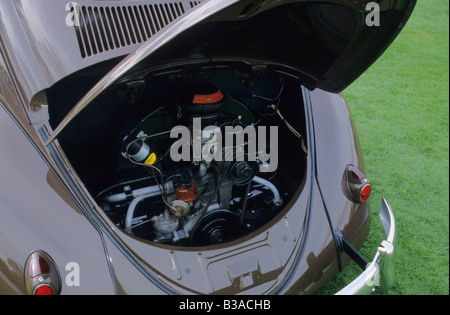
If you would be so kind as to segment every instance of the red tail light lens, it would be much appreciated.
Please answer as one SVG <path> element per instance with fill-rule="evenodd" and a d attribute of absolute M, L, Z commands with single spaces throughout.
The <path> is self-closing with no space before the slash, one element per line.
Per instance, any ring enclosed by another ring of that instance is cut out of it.
<path fill-rule="evenodd" d="M 54 295 L 54 292 L 51 286 L 47 285 L 42 285 L 38 287 L 37 287 L 34 292 L 34 295 Z"/>
<path fill-rule="evenodd" d="M 365 174 L 361 170 L 356 167 L 352 165 L 348 165 L 346 169 L 345 178 L 346 176 L 346 181 L 348 192 L 352 200 L 357 203 L 366 202 L 369 198 L 372 190 L 370 182 Z"/>
<path fill-rule="evenodd" d="M 362 189 L 361 196 L 361 200 L 363 201 L 367 201 L 369 199 L 371 192 L 371 186 L 372 185 L 368 184 Z"/>

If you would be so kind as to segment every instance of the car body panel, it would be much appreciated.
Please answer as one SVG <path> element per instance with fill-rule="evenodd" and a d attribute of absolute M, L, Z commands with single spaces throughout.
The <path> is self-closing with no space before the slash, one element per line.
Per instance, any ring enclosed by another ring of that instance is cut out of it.
<path fill-rule="evenodd" d="M 350 197 L 346 191 L 342 168 L 345 169 L 345 163 L 353 163 L 364 170 L 364 161 L 359 148 L 359 140 L 346 104 L 342 96 L 320 90 L 310 91 L 304 88 L 305 100 L 310 111 L 310 124 L 313 129 L 309 147 L 315 151 L 316 162 L 314 166 L 317 170 L 310 196 L 311 209 L 310 227 L 308 237 L 301 260 L 292 274 L 293 281 L 288 288 L 284 288 L 279 292 L 287 294 L 309 294 L 314 292 L 333 277 L 339 271 L 339 266 L 332 231 L 327 222 L 327 210 L 334 230 L 340 229 L 343 233 L 345 238 L 353 244 L 355 248 L 360 248 L 368 235 L 370 226 L 369 204 L 365 203 L 361 204 L 353 204 Z M 350 262 L 350 258 L 345 254 L 341 254 L 342 267 Z M 324 224 L 321 228 L 316 228 L 320 222 Z M 348 150 L 342 150 L 343 146 Z M 340 190 L 335 189 L 340 186 Z"/>
<path fill-rule="evenodd" d="M 2 178 L 0 185 L 1 206 L 2 219 L 0 223 L 1 244 L 0 273 L 2 279 L 9 282 L 9 287 L 0 286 L 0 293 L 7 288 L 17 294 L 26 294 L 23 278 L 24 266 L 29 254 L 36 250 L 42 250 L 50 254 L 57 265 L 63 282 L 63 291 L 67 294 L 114 294 L 114 289 L 112 280 L 107 263 L 107 257 L 101 239 L 101 235 L 80 211 L 78 206 L 69 195 L 35 148 L 2 105 L 0 109 L 0 128 L 3 135 L 0 139 L 0 146 L 10 154 L 0 154 L 0 171 Z M 77 262 L 81 268 L 80 279 L 82 287 L 70 286 L 65 285 L 65 278 L 68 273 L 65 269 L 66 265 L 71 262 Z M 27 180 L 20 180 L 20 172 L 27 175 Z"/>
<path fill-rule="evenodd" d="M 19 1 L 1 1 L 0 6 L 0 116 L 2 153 L 0 157 L 0 172 L 7 180 L 0 183 L 0 208 L 4 218 L 0 222 L 1 243 L 0 248 L 0 293 L 24 294 L 23 272 L 26 259 L 33 250 L 45 250 L 57 264 L 63 283 L 62 294 L 162 294 L 227 294 L 234 293 L 257 294 L 297 294 L 313 293 L 336 274 L 340 267 L 332 228 L 342 230 L 344 237 L 357 249 L 361 247 L 367 236 L 370 223 L 368 203 L 353 204 L 346 188 L 344 172 L 348 163 L 365 170 L 358 139 L 347 107 L 341 95 L 318 88 L 313 91 L 303 88 L 307 121 L 308 156 L 305 179 L 295 198 L 265 229 L 265 233 L 256 232 L 219 248 L 177 248 L 152 244 L 125 233 L 114 225 L 89 194 L 57 143 L 44 145 L 52 131 L 48 124 L 47 105 L 43 91 L 68 75 L 103 61 L 102 69 L 105 73 L 114 67 L 122 57 L 138 48 L 142 43 L 135 43 L 86 58 L 81 57 L 75 31 L 64 24 L 65 19 L 50 19 L 49 24 L 39 23 L 36 16 L 66 16 L 65 2 L 50 0 L 23 0 Z M 82 287 L 65 285 L 66 267 L 70 261 L 80 264 Z M 345 85 L 350 83 L 364 67 L 360 66 L 340 82 Z M 390 5 L 399 5 L 397 9 L 404 10 L 415 1 L 390 1 Z M 344 85 L 336 85 L 330 80 L 321 87 L 338 92 Z M 363 62 L 365 66 L 374 61 L 382 50 L 380 43 L 380 50 Z M 349 257 L 342 253 L 342 267 L 350 261 Z M 332 1 L 352 8 L 351 1 Z M 118 5 L 117 1 L 103 1 L 98 4 Z M 181 1 L 187 12 L 190 7 L 187 1 Z M 333 71 L 340 74 L 342 69 L 336 66 Z M 132 4 L 143 1 L 122 1 Z M 79 4 L 88 4 L 92 2 L 83 0 Z M 391 34 L 385 44 L 396 35 Z M 298 1 L 281 1 L 286 4 Z"/>
<path fill-rule="evenodd" d="M 325 212 L 316 188 L 313 203 L 308 194 L 304 194 L 296 203 L 298 214 L 293 211 L 284 212 L 275 222 L 283 228 L 273 229 L 282 234 L 270 236 L 279 241 L 264 246 L 264 237 L 258 236 L 252 241 L 250 236 L 248 242 L 254 248 L 271 248 L 268 254 L 274 262 L 267 270 L 280 269 L 275 278 L 273 274 L 268 274 L 273 279 L 266 284 L 266 288 L 260 287 L 250 290 L 245 290 L 246 293 L 311 293 L 328 277 L 317 277 L 324 274 L 331 278 L 337 270 L 335 250 L 330 230 L 323 226 Z M 149 269 L 166 278 L 163 282 L 170 287 L 178 286 L 172 293 L 237 293 L 234 287 L 217 289 L 208 278 L 208 271 L 224 267 L 214 263 L 222 257 L 232 256 L 238 252 L 248 252 L 249 254 L 232 262 L 224 260 L 225 268 L 240 261 L 247 261 L 249 268 L 254 265 L 251 250 L 242 250 L 242 244 L 227 246 L 227 250 L 220 254 L 220 250 L 210 251 L 187 250 L 174 253 L 173 249 L 161 248 L 149 250 L 149 245 L 118 230 L 114 233 L 136 252 L 136 258 L 145 263 Z M 116 281 L 119 292 L 150 293 L 161 293 L 151 282 L 138 271 L 128 259 L 123 257 L 123 249 L 119 250 L 116 243 L 106 238 L 107 250 L 111 258 Z M 331 105 L 337 112 L 333 114 L 340 121 L 340 129 L 344 128 L 349 133 L 354 132 L 351 122 L 348 118 L 343 99 L 336 95 L 318 90 L 312 93 L 304 89 L 305 94 L 313 94 L 312 99 L 317 103 L 317 112 Z M 350 162 L 357 164 L 361 160 L 358 154 L 354 156 L 352 152 L 356 143 L 354 138 L 345 138 L 343 144 L 320 147 L 317 156 L 327 156 L 337 154 L 334 162 L 340 165 Z M 333 211 L 333 219 L 340 223 L 335 226 L 342 229 L 347 235 L 359 234 L 359 238 L 354 242 L 356 247 L 361 246 L 365 233 L 354 232 L 362 227 L 366 231 L 368 227 L 367 216 L 368 209 L 365 203 L 361 208 L 361 216 L 353 216 L 351 221 L 341 221 L 341 211 Z M 331 130 L 327 127 L 329 116 L 325 115 L 322 119 L 321 114 L 314 114 L 315 128 Z M 63 187 L 57 187 L 56 192 L 66 200 L 73 200 L 73 196 Z M 339 156 L 341 145 L 352 149 L 346 152 L 352 156 Z M 343 170 L 334 172 L 335 181 L 342 177 Z M 308 205 L 312 207 L 311 217 L 305 217 Z M 311 183 L 309 176 L 304 186 L 316 187 Z M 317 223 L 321 228 L 306 229 L 308 222 L 313 228 Z M 107 286 L 112 286 L 112 281 L 107 282 L 102 283 Z M 290 267 L 282 272 L 281 265 Z M 305 223 L 301 225 L 293 223 L 300 220 Z M 275 282 L 283 283 L 283 286 L 274 286 Z M 297 251 L 290 249 L 293 245 L 297 245 Z M 319 256 L 320 265 L 313 259 Z M 79 230 L 80 235 L 85 230 L 88 226 Z M 63 287 L 63 293 L 68 293 L 67 289 Z M 340 187 L 344 195 L 346 189 Z M 103 215 L 103 220 L 108 221 L 107 217 Z M 85 255 L 79 252 L 74 256 Z M 166 257 L 163 259 L 155 259 L 155 257 Z M 328 161 L 319 162 L 320 166 Z M 348 212 L 343 218 L 349 218 Z M 318 101 L 323 101 L 322 107 Z M 308 236 L 301 234 L 308 232 Z M 341 209 L 345 209 L 344 204 Z"/>

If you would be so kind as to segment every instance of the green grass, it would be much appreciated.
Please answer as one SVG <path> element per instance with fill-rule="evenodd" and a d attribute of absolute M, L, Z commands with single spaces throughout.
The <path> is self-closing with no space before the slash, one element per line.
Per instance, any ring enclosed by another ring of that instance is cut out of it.
<path fill-rule="evenodd" d="M 358 130 L 364 154 L 367 172 L 373 184 L 373 193 L 371 197 L 372 229 L 369 238 L 362 251 L 367 260 L 372 258 L 380 241 L 384 239 L 384 233 L 378 219 L 379 208 L 382 196 L 386 197 L 396 215 L 399 239 L 396 258 L 397 286 L 385 294 L 400 295 L 434 295 L 449 294 L 449 2 L 445 0 L 419 0 L 412 16 L 406 27 L 384 55 L 362 76 L 342 93 L 347 100 Z M 350 281 L 361 271 L 353 263 L 318 293 L 327 294 L 335 292 Z"/>

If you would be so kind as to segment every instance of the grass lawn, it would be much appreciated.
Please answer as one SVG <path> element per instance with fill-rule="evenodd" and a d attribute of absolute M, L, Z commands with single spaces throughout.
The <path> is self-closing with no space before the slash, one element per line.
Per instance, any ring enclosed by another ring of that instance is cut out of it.
<path fill-rule="evenodd" d="M 378 218 L 382 195 L 386 197 L 396 215 L 399 239 L 396 255 L 397 286 L 386 294 L 407 294 L 412 295 L 449 294 L 449 2 L 445 0 L 419 0 L 412 16 L 402 33 L 384 55 L 361 77 L 342 93 L 348 102 L 358 130 L 365 158 L 367 173 L 373 184 L 373 193 L 371 197 L 372 221 L 372 231 L 362 252 L 366 259 L 371 260 L 380 241 L 384 239 L 384 233 Z M 353 279 L 361 271 L 352 262 L 348 268 L 318 293 L 325 294 L 333 293 Z"/>

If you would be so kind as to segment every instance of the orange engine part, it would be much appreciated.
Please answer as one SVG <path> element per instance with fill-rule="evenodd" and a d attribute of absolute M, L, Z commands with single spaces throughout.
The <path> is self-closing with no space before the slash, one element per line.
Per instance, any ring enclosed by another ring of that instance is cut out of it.
<path fill-rule="evenodd" d="M 191 189 L 187 189 L 185 185 L 183 185 L 175 192 L 178 200 L 185 201 L 183 202 L 189 203 L 195 201 L 198 197 L 198 190 L 195 181 L 191 181 Z"/>

